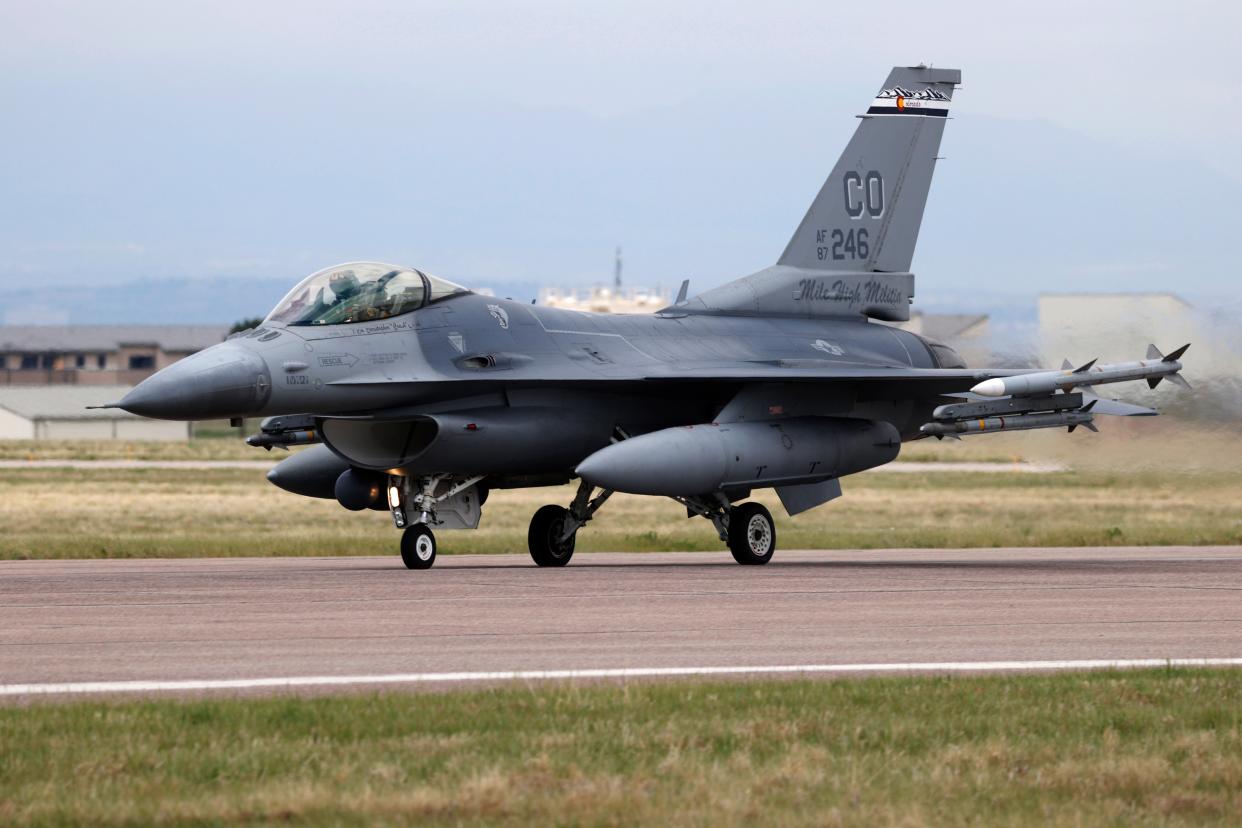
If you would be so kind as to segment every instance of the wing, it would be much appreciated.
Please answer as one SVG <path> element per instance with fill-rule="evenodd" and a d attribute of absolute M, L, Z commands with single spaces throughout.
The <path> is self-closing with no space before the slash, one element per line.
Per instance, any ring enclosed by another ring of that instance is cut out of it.
<path fill-rule="evenodd" d="M 813 383 L 837 382 L 864 383 L 893 391 L 899 394 L 923 398 L 964 393 L 982 381 L 1030 373 L 1030 369 L 983 368 L 965 369 L 941 369 L 901 367 L 851 367 L 824 360 L 785 360 L 777 362 L 747 363 L 694 364 L 682 366 L 661 366 L 644 373 L 643 380 L 650 382 L 700 382 L 741 383 L 764 382 Z"/>

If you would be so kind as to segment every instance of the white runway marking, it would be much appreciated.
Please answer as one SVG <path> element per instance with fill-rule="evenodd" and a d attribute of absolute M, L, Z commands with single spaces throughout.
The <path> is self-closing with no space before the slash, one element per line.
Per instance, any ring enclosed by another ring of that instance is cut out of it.
<path fill-rule="evenodd" d="M 213 680 L 115 681 L 0 685 L 0 696 L 262 689 L 282 689 L 381 684 L 418 684 L 601 679 L 788 674 L 844 675 L 849 674 L 991 672 L 1039 671 L 1242 666 L 1242 658 L 1176 658 L 1172 659 L 1119 659 L 896 663 L 809 665 L 583 669 L 424 673 L 339 676 L 311 676 Z"/>

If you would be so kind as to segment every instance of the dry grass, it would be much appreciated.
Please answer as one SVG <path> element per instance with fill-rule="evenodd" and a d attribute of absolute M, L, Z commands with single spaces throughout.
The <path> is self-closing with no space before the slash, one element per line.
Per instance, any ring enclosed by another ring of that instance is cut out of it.
<path fill-rule="evenodd" d="M 178 441 L 60 440 L 56 441 L 0 440 L 0 460 L 154 460 L 165 461 L 192 460 L 197 461 L 282 459 L 285 455 L 281 452 L 274 456 L 245 444 L 234 429 L 233 435 Z"/>
<path fill-rule="evenodd" d="M 933 460 L 986 459 L 982 446 L 996 459 L 1024 458 L 1068 464 L 1072 470 L 1043 475 L 948 472 L 943 462 L 928 462 L 927 471 L 914 474 L 866 473 L 844 480 L 845 498 L 790 520 L 771 491 L 756 495 L 776 513 L 782 548 L 980 547 L 1022 545 L 1070 545 L 1234 544 L 1242 542 L 1242 436 L 1231 432 L 1187 432 L 1161 421 L 1112 421 L 1102 435 L 1025 433 L 941 443 L 926 441 L 904 447 L 903 455 Z M 396 548 L 397 534 L 385 512 L 350 513 L 330 501 L 301 498 L 269 486 L 260 470 L 116 470 L 0 469 L 0 558 L 389 554 Z M 721 547 L 709 525 L 700 519 L 687 520 L 681 507 L 669 500 L 616 495 L 578 537 L 582 551 L 714 550 Z M 572 488 L 493 492 L 478 532 L 440 532 L 442 552 L 524 552 L 527 521 L 540 504 L 570 502 Z M 268 456 L 234 441 L 215 439 L 182 444 L 145 444 L 153 459 L 227 459 L 239 447 L 247 458 Z M 40 444 L 48 457 L 82 449 L 71 444 Z M 205 454 L 192 458 L 177 453 L 191 449 Z"/>
<path fill-rule="evenodd" d="M 0 710 L 0 820 L 12 825 L 290 822 L 296 824 L 877 825 L 977 824 L 1036 825 L 1230 825 L 1242 818 L 1242 671 L 1154 671 L 1145 673 L 954 678 L 881 678 L 860 680 L 521 687 L 443 694 L 386 694 L 300 699 L 51 704 Z"/>
<path fill-rule="evenodd" d="M 1072 472 L 1037 474 L 937 472 L 934 466 L 918 474 L 870 473 L 846 480 L 846 497 L 793 519 L 785 517 L 771 491 L 756 496 L 776 513 L 781 548 L 977 547 L 1019 545 L 1242 544 L 1242 471 L 1178 474 L 1159 472 Z M 399 538 L 386 512 L 346 512 L 333 501 L 300 498 L 270 486 L 258 470 L 75 470 L 0 470 L 0 558 L 391 554 Z M 686 518 L 684 509 L 670 500 L 616 495 L 578 537 L 581 551 L 716 550 L 721 545 L 706 521 Z M 572 487 L 492 492 L 477 532 L 439 532 L 442 552 L 525 552 L 526 525 L 532 513 L 543 503 L 569 503 Z"/>

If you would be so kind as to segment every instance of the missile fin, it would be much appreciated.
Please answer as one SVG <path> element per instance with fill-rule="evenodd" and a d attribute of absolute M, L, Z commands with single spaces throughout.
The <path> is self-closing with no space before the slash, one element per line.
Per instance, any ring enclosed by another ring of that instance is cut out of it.
<path fill-rule="evenodd" d="M 1148 377 L 1147 380 L 1150 389 L 1156 388 L 1160 383 L 1163 378 L 1158 376 L 1156 377 Z"/>
<path fill-rule="evenodd" d="M 1098 433 L 1099 429 L 1091 422 L 1087 422 L 1082 424 L 1084 427 L 1094 433 Z"/>
<path fill-rule="evenodd" d="M 1063 360 L 1061 367 L 1062 370 L 1072 370 L 1073 368 L 1072 364 L 1067 358 Z"/>
<path fill-rule="evenodd" d="M 1084 412 L 1090 412 L 1095 405 L 1098 401 L 1098 397 L 1085 404 L 1079 411 Z"/>
<path fill-rule="evenodd" d="M 1163 362 L 1170 362 L 1177 361 L 1186 351 L 1190 347 L 1190 343 L 1188 343 L 1163 357 Z"/>
<path fill-rule="evenodd" d="M 1166 378 L 1171 382 L 1185 389 L 1190 390 L 1192 387 L 1190 383 L 1179 374 L 1175 373 L 1173 374 L 1169 374 Z"/>
<path fill-rule="evenodd" d="M 1155 359 L 1164 359 L 1164 354 L 1160 351 L 1158 347 L 1153 344 L 1149 344 L 1146 355 L 1146 359 L 1150 360 Z"/>
<path fill-rule="evenodd" d="M 1083 373 L 1089 370 L 1097 361 L 1099 357 L 1093 359 L 1081 366 L 1073 370 L 1073 373 Z"/>

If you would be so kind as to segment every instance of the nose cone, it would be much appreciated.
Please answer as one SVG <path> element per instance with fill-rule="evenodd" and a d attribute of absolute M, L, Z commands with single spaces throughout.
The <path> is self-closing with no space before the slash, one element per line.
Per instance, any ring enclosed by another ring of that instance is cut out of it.
<path fill-rule="evenodd" d="M 972 387 L 971 391 L 977 394 L 984 396 L 996 397 L 1005 395 L 1006 391 L 1006 386 L 1004 380 L 999 378 L 994 378 L 979 383 Z"/>
<path fill-rule="evenodd" d="M 132 389 L 119 403 L 119 407 L 133 414 L 160 419 L 185 420 L 239 417 L 257 413 L 267 401 L 271 388 L 270 373 L 264 361 L 250 350 L 238 344 L 225 342 L 192 355 L 161 370 Z"/>

